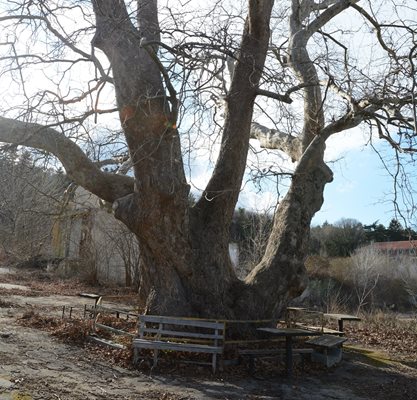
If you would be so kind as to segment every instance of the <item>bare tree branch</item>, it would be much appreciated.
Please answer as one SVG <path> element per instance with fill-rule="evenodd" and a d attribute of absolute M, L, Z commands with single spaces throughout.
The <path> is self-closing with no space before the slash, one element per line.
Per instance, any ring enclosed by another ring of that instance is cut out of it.
<path fill-rule="evenodd" d="M 382 34 L 381 25 L 367 12 L 363 8 L 356 4 L 351 4 L 352 8 L 356 10 L 364 17 L 370 22 L 375 29 L 378 40 L 382 48 L 391 56 L 395 58 L 397 58 L 397 56 L 394 50 L 389 47 L 385 42 L 382 36 Z"/>
<path fill-rule="evenodd" d="M 334 4 L 327 8 L 311 23 L 307 25 L 306 34 L 309 37 L 317 32 L 333 18 L 339 14 L 350 6 L 358 2 L 360 0 L 338 0 L 337 2 L 333 2 Z M 332 0 L 326 3 L 332 3 Z"/>
<path fill-rule="evenodd" d="M 296 137 L 291 136 L 287 134 L 280 132 L 274 129 L 270 129 L 256 122 L 252 122 L 251 129 L 251 139 L 255 139 L 259 140 L 260 146 L 264 148 L 281 150 L 282 151 L 290 156 L 293 162 L 300 159 L 301 154 L 301 147 L 300 140 Z"/>
<path fill-rule="evenodd" d="M 94 54 L 89 54 L 78 48 L 67 38 L 54 28 L 48 19 L 45 17 L 33 15 L 12 15 L 4 17 L 0 17 L 0 22 L 12 20 L 22 21 L 23 20 L 29 20 L 40 21 L 44 22 L 48 30 L 60 40 L 63 44 L 76 53 L 80 55 L 87 60 L 92 60 L 100 72 L 102 79 L 107 81 L 112 82 L 112 80 L 105 72 L 103 67 L 100 62 L 95 56 Z"/>
<path fill-rule="evenodd" d="M 270 91 L 261 89 L 257 89 L 257 94 L 263 96 L 275 99 L 285 103 L 290 104 L 292 103 L 292 99 L 286 94 L 282 95 L 282 94 L 275 93 Z"/>
<path fill-rule="evenodd" d="M 73 141 L 67 138 L 61 133 L 51 128 L 33 123 L 27 123 L 8 118 L 0 117 L 0 141 L 40 149 L 48 152 L 56 156 L 62 163 L 69 177 L 82 186 L 104 200 L 112 202 L 119 198 L 127 195 L 133 192 L 133 179 L 127 176 L 110 174 L 102 171 L 91 161 Z"/>

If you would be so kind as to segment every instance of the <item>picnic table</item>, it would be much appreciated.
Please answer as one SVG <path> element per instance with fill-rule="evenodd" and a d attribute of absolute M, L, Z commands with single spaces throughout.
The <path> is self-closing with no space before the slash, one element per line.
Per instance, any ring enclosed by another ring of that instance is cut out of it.
<path fill-rule="evenodd" d="M 274 336 L 281 337 L 285 337 L 286 346 L 285 349 L 285 361 L 286 371 L 288 378 L 292 378 L 293 362 L 293 338 L 298 337 L 302 337 L 319 336 L 323 334 L 320 332 L 316 332 L 304 329 L 290 328 L 272 328 L 266 327 L 264 328 L 259 328 L 256 330 L 263 332 L 268 333 Z"/>
<path fill-rule="evenodd" d="M 103 296 L 98 294 L 84 293 L 79 293 L 79 296 L 82 297 L 91 299 L 95 301 L 94 307 L 96 307 L 101 301 Z"/>
<path fill-rule="evenodd" d="M 327 318 L 333 319 L 338 321 L 338 328 L 340 332 L 343 332 L 343 329 L 344 321 L 359 321 L 362 319 L 356 316 L 346 314 L 330 313 L 324 313 L 324 317 Z"/>

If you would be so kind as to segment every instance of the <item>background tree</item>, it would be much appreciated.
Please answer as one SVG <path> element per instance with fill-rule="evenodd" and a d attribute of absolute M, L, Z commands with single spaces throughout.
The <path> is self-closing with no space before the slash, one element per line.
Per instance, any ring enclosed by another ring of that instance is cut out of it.
<path fill-rule="evenodd" d="M 235 214 L 231 227 L 231 241 L 237 243 L 239 251 L 239 257 L 238 276 L 244 276 L 256 266 L 262 258 L 268 239 L 272 225 L 272 216 L 267 212 L 252 212 L 239 208 Z"/>
<path fill-rule="evenodd" d="M 59 175 L 37 165 L 30 153 L 26 152 L 21 153 L 14 149 L 10 151 L 3 151 L 0 160 L 0 242 L 2 249 L 2 253 L 6 255 L 9 261 L 31 261 L 36 262 L 36 258 L 41 258 L 49 252 L 51 232 L 54 217 L 59 213 L 64 189 L 67 182 L 65 175 Z"/>
<path fill-rule="evenodd" d="M 342 219 L 333 224 L 325 223 L 321 226 L 313 227 L 311 231 L 311 249 L 314 254 L 318 254 L 329 257 L 348 257 L 353 253 L 355 249 L 365 242 L 365 234 L 362 225 L 359 221 L 352 219 Z"/>
<path fill-rule="evenodd" d="M 410 228 L 403 228 L 402 224 L 396 219 L 392 219 L 389 224 L 387 228 L 382 224 L 377 224 L 377 221 L 370 225 L 364 227 L 365 234 L 367 242 L 376 242 L 397 241 L 414 240 L 417 236 L 416 232 Z"/>
<path fill-rule="evenodd" d="M 366 238 L 368 242 L 382 242 L 389 241 L 385 226 L 382 224 L 378 224 L 377 221 L 372 224 L 364 227 Z"/>
<path fill-rule="evenodd" d="M 17 0 L 2 6 L 2 79 L 10 79 L 11 94 L 5 93 L 0 128 L 0 140 L 41 149 L 56 156 L 71 179 L 112 205 L 115 216 L 137 236 L 140 248 L 141 281 L 139 295 L 146 302 L 149 313 L 255 318 L 276 317 L 290 298 L 300 293 L 306 282 L 304 260 L 307 253 L 311 218 L 322 207 L 324 186 L 334 178 L 324 160 L 326 141 L 335 134 L 364 124 L 393 147 L 397 153 L 414 152 L 415 134 L 414 93 L 415 23 L 407 6 L 393 1 L 376 11 L 369 0 L 290 0 L 274 4 L 273 0 L 237 2 L 217 1 L 203 5 L 189 2 L 184 6 L 159 7 L 156 0 L 129 2 L 110 0 L 39 2 Z M 291 175 L 290 186 L 275 212 L 274 221 L 263 258 L 243 281 L 237 278 L 231 266 L 228 251 L 229 229 L 245 172 L 251 138 L 279 152 L 293 162 L 290 168 L 268 168 L 266 173 Z M 190 208 L 188 199 L 190 188 L 184 170 L 193 143 L 218 146 L 212 174 L 195 205 Z M 117 113 L 122 129 L 103 136 L 106 120 Z M 357 34 L 366 36 L 373 51 L 363 52 L 355 40 Z M 117 157 L 111 160 L 113 174 L 102 168 L 112 151 Z M 99 136 L 92 125 L 99 121 L 102 129 Z M 261 124 L 265 121 L 275 126 L 271 129 Z M 121 174 L 129 167 L 133 175 Z M 39 78 L 48 73 L 48 82 Z M 377 56 L 379 64 L 370 66 Z"/>

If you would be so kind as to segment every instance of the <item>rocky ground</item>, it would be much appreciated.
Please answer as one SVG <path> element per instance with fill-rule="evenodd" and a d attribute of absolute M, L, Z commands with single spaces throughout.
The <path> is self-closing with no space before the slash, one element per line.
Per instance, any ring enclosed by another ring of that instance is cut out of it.
<path fill-rule="evenodd" d="M 66 343 L 42 329 L 35 329 L 22 321 L 35 313 L 60 316 L 63 305 L 71 305 L 81 310 L 87 300 L 77 296 L 54 293 L 50 286 L 46 294 L 39 291 L 40 286 L 32 285 L 30 280 L 7 270 L 0 277 L 0 400 L 21 400 L 40 399 L 44 400 L 129 399 L 185 400 L 194 399 L 264 399 L 313 400 L 336 399 L 354 400 L 369 399 L 375 400 L 417 399 L 417 363 L 413 352 L 407 359 L 407 353 L 396 356 L 387 352 L 384 345 L 372 346 L 368 343 L 364 346 L 357 338 L 346 346 L 343 361 L 335 367 L 327 370 L 310 364 L 304 371 L 298 370 L 291 381 L 284 377 L 283 368 L 272 368 L 259 364 L 255 376 L 249 376 L 243 368 L 227 369 L 222 373 L 212 375 L 209 368 L 182 367 L 174 364 L 152 373 L 148 370 L 137 370 L 105 357 L 106 349 L 96 353 L 91 345 Z M 8 286 L 1 288 L 1 284 L 6 285 L 25 285 L 21 288 Z"/>

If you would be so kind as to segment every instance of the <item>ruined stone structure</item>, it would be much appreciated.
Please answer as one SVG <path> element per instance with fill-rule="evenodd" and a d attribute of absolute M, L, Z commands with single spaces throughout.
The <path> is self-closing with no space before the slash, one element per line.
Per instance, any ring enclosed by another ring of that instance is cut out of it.
<path fill-rule="evenodd" d="M 97 197 L 89 193 L 80 187 L 75 187 L 68 191 L 60 214 L 55 219 L 52 231 L 52 245 L 53 257 L 61 260 L 56 268 L 58 273 L 64 276 L 79 276 L 80 278 L 102 283 L 124 285 L 130 286 L 138 280 L 137 271 L 138 249 L 135 237 L 102 205 Z"/>

